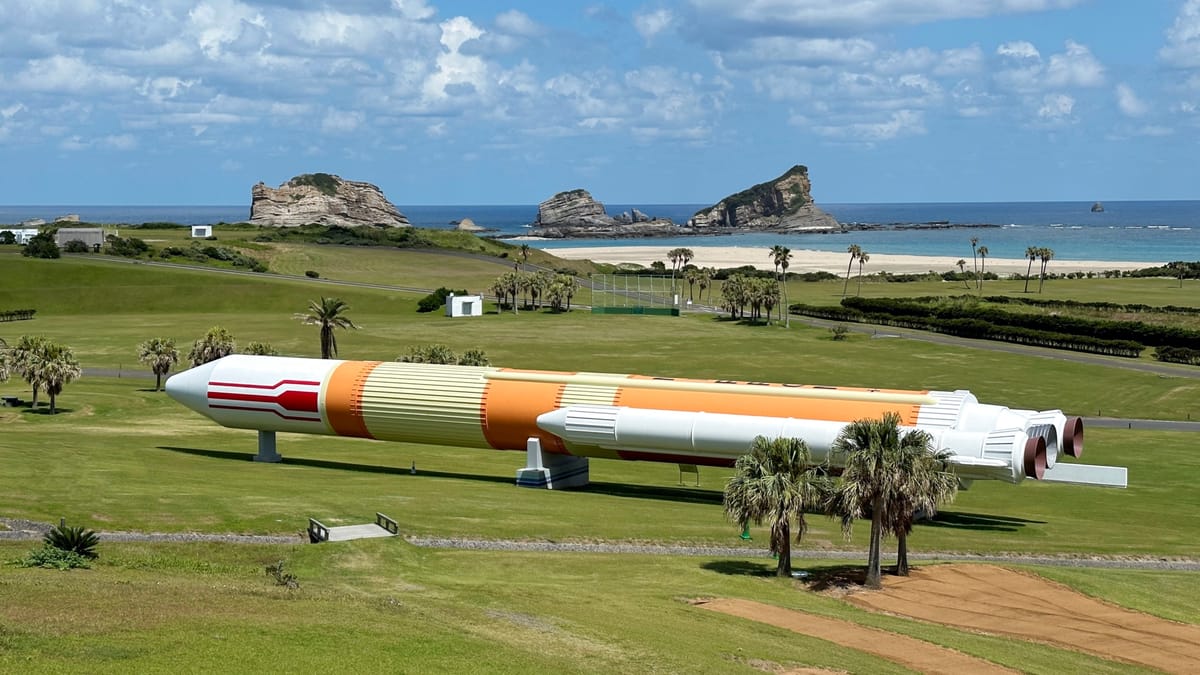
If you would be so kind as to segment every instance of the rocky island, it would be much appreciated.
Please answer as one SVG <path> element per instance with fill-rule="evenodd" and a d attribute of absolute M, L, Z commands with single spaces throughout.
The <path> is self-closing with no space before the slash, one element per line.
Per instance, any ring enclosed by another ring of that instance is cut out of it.
<path fill-rule="evenodd" d="M 838 221 L 814 205 L 811 193 L 811 184 L 806 166 L 796 165 L 775 179 L 752 187 L 727 197 L 713 206 L 697 212 L 686 226 L 698 234 L 760 231 L 786 233 L 829 232 L 843 229 Z"/>
<path fill-rule="evenodd" d="M 603 204 L 593 198 L 587 190 L 577 189 L 558 193 L 540 204 L 536 221 L 531 226 L 530 235 L 548 238 L 623 238 L 673 236 L 680 234 L 679 228 L 671 220 L 650 217 L 635 209 L 615 217 L 609 216 Z"/>
<path fill-rule="evenodd" d="M 755 232 L 801 233 L 841 231 L 845 228 L 835 219 L 815 206 L 811 196 L 811 186 L 806 166 L 796 165 L 779 177 L 729 196 L 712 206 L 698 211 L 686 224 L 677 224 L 668 219 L 648 217 L 636 209 L 615 217 L 609 216 L 603 205 L 582 189 L 561 192 L 540 204 L 537 219 L 531 226 L 530 235 L 548 238 L 623 238 L 729 234 Z"/>
<path fill-rule="evenodd" d="M 335 175 L 323 173 L 297 175 L 276 189 L 270 188 L 261 182 L 253 186 L 250 223 L 261 226 L 292 227 L 310 224 L 335 225 L 349 227 L 368 225 L 395 227 L 406 227 L 410 225 L 408 219 L 390 202 L 385 198 L 380 188 L 370 183 L 345 180 Z"/>

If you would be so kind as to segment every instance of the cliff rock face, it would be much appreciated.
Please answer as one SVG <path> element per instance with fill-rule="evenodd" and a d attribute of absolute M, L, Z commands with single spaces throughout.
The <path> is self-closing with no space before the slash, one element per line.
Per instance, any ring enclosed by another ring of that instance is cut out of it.
<path fill-rule="evenodd" d="M 531 235 L 550 238 L 590 237 L 595 238 L 621 238 L 666 236 L 679 233 L 676 225 L 668 219 L 651 218 L 635 209 L 631 217 L 627 212 L 616 218 L 608 215 L 603 204 L 595 200 L 586 190 L 578 189 L 556 194 L 540 204 L 536 221 L 532 224 Z"/>
<path fill-rule="evenodd" d="M 275 190 L 260 182 L 253 187 L 250 223 L 263 226 L 286 227 L 314 224 L 346 226 L 376 225 L 403 227 L 410 225 L 408 219 L 389 202 L 378 187 L 369 183 L 344 180 L 336 175 L 318 173 L 296 176 Z"/>
<path fill-rule="evenodd" d="M 806 232 L 840 230 L 841 226 L 835 219 L 815 206 L 811 196 L 811 185 L 806 166 L 796 165 L 774 180 L 759 184 L 730 196 L 713 206 L 698 212 L 689 220 L 688 226 L 700 233 L 706 230 L 726 232 L 741 231 Z"/>

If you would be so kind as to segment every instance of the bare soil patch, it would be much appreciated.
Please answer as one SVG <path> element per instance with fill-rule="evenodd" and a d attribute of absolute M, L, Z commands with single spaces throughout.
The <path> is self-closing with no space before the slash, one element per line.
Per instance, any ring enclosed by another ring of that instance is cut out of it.
<path fill-rule="evenodd" d="M 1148 666 L 1172 673 L 1194 673 L 1200 671 L 1200 626 L 1179 623 L 1109 604 L 1032 574 L 990 565 L 963 565 L 955 564 L 915 568 L 910 577 L 885 577 L 883 591 L 852 592 L 843 596 L 847 602 L 875 611 L 987 633 L 1004 635 L 1060 646 L 1115 660 Z"/>
<path fill-rule="evenodd" d="M 863 651 L 895 662 L 921 672 L 954 675 L 965 673 L 1011 673 L 1016 672 L 988 661 L 967 655 L 948 648 L 914 638 L 863 626 L 844 620 L 829 618 L 742 599 L 719 598 L 697 601 L 695 605 L 705 609 L 764 623 L 832 642 L 839 645 Z"/>

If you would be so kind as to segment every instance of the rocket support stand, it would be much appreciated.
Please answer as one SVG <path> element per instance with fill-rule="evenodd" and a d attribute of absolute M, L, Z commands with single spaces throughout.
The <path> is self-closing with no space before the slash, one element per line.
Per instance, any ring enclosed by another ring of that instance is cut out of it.
<path fill-rule="evenodd" d="M 553 489 L 560 489 L 586 486 L 589 481 L 589 470 L 588 459 L 584 458 L 543 452 L 538 438 L 530 437 L 527 441 L 527 456 L 526 467 L 517 471 L 516 484 L 522 487 Z"/>
<path fill-rule="evenodd" d="M 260 431 L 258 433 L 258 453 L 253 459 L 257 462 L 277 463 L 282 461 L 282 456 L 278 454 L 276 447 L 276 433 L 273 431 Z"/>

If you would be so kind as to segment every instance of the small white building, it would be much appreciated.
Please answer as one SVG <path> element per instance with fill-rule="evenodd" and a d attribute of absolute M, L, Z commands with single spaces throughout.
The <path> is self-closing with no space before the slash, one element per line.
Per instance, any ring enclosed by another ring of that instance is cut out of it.
<path fill-rule="evenodd" d="M 483 312 L 483 299 L 481 295 L 465 295 L 457 296 L 452 294 L 446 297 L 446 317 L 475 316 L 482 316 Z"/>
<path fill-rule="evenodd" d="M 35 227 L 0 227 L 0 232 L 10 232 L 14 237 L 16 244 L 23 245 L 39 233 L 39 228 Z"/>
<path fill-rule="evenodd" d="M 191 238 L 207 238 L 213 236 L 211 225 L 191 225 Z"/>

